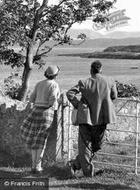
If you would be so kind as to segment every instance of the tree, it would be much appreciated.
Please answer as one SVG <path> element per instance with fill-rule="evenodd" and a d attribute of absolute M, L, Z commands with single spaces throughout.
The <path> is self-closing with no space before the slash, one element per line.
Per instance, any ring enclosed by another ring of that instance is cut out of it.
<path fill-rule="evenodd" d="M 41 57 L 51 51 L 53 47 L 60 45 L 67 44 L 71 44 L 72 40 L 68 32 L 75 23 L 81 23 L 88 18 L 92 18 L 94 22 L 105 22 L 107 19 L 107 15 L 110 9 L 113 5 L 116 0 L 57 0 L 55 4 L 50 4 L 51 0 L 48 3 L 48 0 L 5 0 L 2 8 L 0 11 L 0 24 L 1 28 L 0 35 L 0 47 L 1 55 L 0 59 L 5 60 L 4 64 L 9 64 L 13 67 L 19 67 L 23 66 L 22 85 L 18 95 L 19 101 L 25 97 L 28 86 L 28 81 L 34 64 L 41 66 L 43 65 L 40 62 Z M 15 45 L 19 45 L 25 53 L 25 58 L 19 53 L 15 53 L 14 50 L 8 48 Z M 55 41 L 52 46 L 48 46 L 47 42 L 51 40 Z M 82 34 L 78 37 L 84 39 L 86 35 Z"/>

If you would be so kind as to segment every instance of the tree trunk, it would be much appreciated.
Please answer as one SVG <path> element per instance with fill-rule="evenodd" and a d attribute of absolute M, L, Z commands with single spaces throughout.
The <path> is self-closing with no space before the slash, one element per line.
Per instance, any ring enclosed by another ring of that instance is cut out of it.
<path fill-rule="evenodd" d="M 37 43 L 36 38 L 38 31 L 38 27 L 40 16 L 40 15 L 42 12 L 44 8 L 44 7 L 48 2 L 48 0 L 43 0 L 42 6 L 37 11 L 35 16 L 34 21 L 33 27 L 30 32 L 31 32 L 31 38 L 32 40 L 29 44 L 28 49 L 27 47 L 26 60 L 24 65 L 24 69 L 22 79 L 22 86 L 19 92 L 18 96 L 18 100 L 20 100 L 24 101 L 26 97 L 28 88 L 28 83 L 31 72 L 32 71 L 33 61 L 34 56 L 38 53 L 37 52 L 39 45 L 39 40 Z"/>
<path fill-rule="evenodd" d="M 30 42 L 32 43 L 28 46 L 26 56 L 26 60 L 24 65 L 24 69 L 22 77 L 22 86 L 19 92 L 17 99 L 20 100 L 24 101 L 26 98 L 28 88 L 29 84 L 27 83 L 29 83 L 29 79 L 30 77 L 33 65 L 33 60 L 34 56 L 36 53 L 37 48 L 36 46 L 36 42 Z"/>
<path fill-rule="evenodd" d="M 24 66 L 24 73 L 23 71 L 24 75 L 24 80 L 22 80 L 22 85 L 19 91 L 19 93 L 17 99 L 23 101 L 25 101 L 27 94 L 28 87 L 29 85 L 28 86 L 30 76 L 32 69 L 26 68 Z"/>

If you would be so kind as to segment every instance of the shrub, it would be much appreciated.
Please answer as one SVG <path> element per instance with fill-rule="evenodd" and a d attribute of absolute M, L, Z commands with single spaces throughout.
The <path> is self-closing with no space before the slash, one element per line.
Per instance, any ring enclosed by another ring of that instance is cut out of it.
<path fill-rule="evenodd" d="M 118 97 L 123 97 L 121 98 L 126 97 L 132 97 L 132 96 L 136 97 L 140 96 L 140 92 L 137 87 L 133 84 L 120 83 L 119 81 L 116 81 L 116 84 L 118 93 Z"/>
<path fill-rule="evenodd" d="M 8 77 L 4 80 L 4 83 L 3 90 L 0 91 L 2 91 L 4 95 L 8 96 L 13 99 L 17 99 L 18 93 L 21 87 L 21 83 L 20 82 L 18 82 L 22 80 L 18 77 L 18 73 L 16 72 L 10 74 L 12 75 Z M 116 84 L 118 93 L 118 97 L 122 98 L 125 97 L 138 97 L 140 96 L 140 92 L 138 88 L 133 84 L 122 83 L 118 81 L 116 81 Z M 26 101 L 27 100 L 29 99 L 30 92 L 31 94 L 30 89 L 27 93 Z"/>
<path fill-rule="evenodd" d="M 21 87 L 21 85 L 19 81 L 18 73 L 12 73 L 11 76 L 7 77 L 4 81 L 4 88 L 3 86 L 4 95 L 8 96 L 13 99 L 17 99 L 18 93 Z"/>

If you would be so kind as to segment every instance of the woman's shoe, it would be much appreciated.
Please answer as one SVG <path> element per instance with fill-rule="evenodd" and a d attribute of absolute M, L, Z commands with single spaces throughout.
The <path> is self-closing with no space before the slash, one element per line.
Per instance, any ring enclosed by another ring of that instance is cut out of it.
<path fill-rule="evenodd" d="M 67 164 L 70 170 L 71 175 L 74 176 L 75 176 L 76 168 L 73 162 L 74 161 L 69 161 Z"/>
<path fill-rule="evenodd" d="M 38 173 L 42 173 L 43 171 L 43 167 L 42 169 L 41 163 L 40 163 L 36 165 L 36 170 Z"/>
<path fill-rule="evenodd" d="M 42 168 L 38 170 L 37 168 L 32 168 L 30 173 L 33 174 L 42 174 L 43 170 Z"/>
<path fill-rule="evenodd" d="M 43 172 L 43 168 L 42 168 L 37 169 L 36 167 L 36 173 L 38 174 L 42 174 Z"/>
<path fill-rule="evenodd" d="M 30 173 L 32 174 L 36 174 L 37 172 L 36 168 L 32 168 Z"/>

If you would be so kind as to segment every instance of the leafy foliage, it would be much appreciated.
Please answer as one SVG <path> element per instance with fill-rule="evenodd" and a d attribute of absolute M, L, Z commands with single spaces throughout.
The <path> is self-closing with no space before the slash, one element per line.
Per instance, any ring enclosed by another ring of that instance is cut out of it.
<path fill-rule="evenodd" d="M 107 14 L 110 8 L 112 7 L 115 0 L 61 0 L 58 4 L 50 5 L 44 0 L 42 4 L 36 0 L 16 0 L 12 1 L 10 0 L 6 0 L 4 4 L 0 13 L 0 23 L 1 27 L 0 36 L 0 44 L 5 46 L 18 44 L 21 47 L 27 49 L 29 44 L 33 42 L 33 38 L 35 37 L 34 41 L 39 43 L 39 47 L 37 52 L 35 52 L 35 55 L 43 54 L 38 52 L 41 51 L 43 44 L 51 39 L 55 40 L 59 44 L 70 43 L 72 39 L 67 33 L 74 23 L 81 23 L 90 17 L 92 18 L 94 14 L 93 21 L 98 22 L 103 22 L 102 18 L 103 19 Z M 50 47 L 46 47 L 46 54 L 50 49 Z M 85 36 L 81 35 L 82 39 Z M 36 31 L 36 35 L 34 35 Z M 80 36 L 77 37 L 80 38 Z"/>
<path fill-rule="evenodd" d="M 5 64 L 6 65 L 10 65 L 12 68 L 17 67 L 23 67 L 24 63 L 24 58 L 25 60 L 24 56 L 19 53 L 17 53 L 12 49 L 2 49 L 4 48 L 0 49 L 0 58 L 1 62 Z"/>
<path fill-rule="evenodd" d="M 12 73 L 11 76 L 7 77 L 4 81 L 3 93 L 7 96 L 8 96 L 13 99 L 17 99 L 18 93 L 21 87 L 21 83 L 19 81 L 18 74 L 16 73 Z"/>
<path fill-rule="evenodd" d="M 118 97 L 123 97 L 121 98 L 126 97 L 132 97 L 132 96 L 136 97 L 140 96 L 140 92 L 137 87 L 133 84 L 125 84 L 118 81 L 116 81 L 116 84 L 118 93 Z"/>
<path fill-rule="evenodd" d="M 75 23 L 81 23 L 88 18 L 92 19 L 94 23 L 95 22 L 105 22 L 107 19 L 108 11 L 113 5 L 116 0 L 60 0 L 53 4 L 51 0 L 15 0 L 13 1 L 9 0 L 5 0 L 0 12 L 0 24 L 1 28 L 0 33 L 0 46 L 5 55 L 6 51 L 9 53 L 4 56 L 1 56 L 1 63 L 3 58 L 7 58 L 5 64 L 9 64 L 13 67 L 18 66 L 16 67 L 23 66 L 24 68 L 22 78 L 22 86 L 21 91 L 26 91 L 29 77 L 34 64 L 38 64 L 40 68 L 44 64 L 40 61 L 42 56 L 47 54 L 55 47 L 59 45 L 67 44 L 71 44 L 73 40 L 68 32 Z M 25 55 L 25 59 L 19 54 L 9 50 L 10 47 L 15 45 L 21 47 Z M 86 37 L 85 35 L 79 35 L 78 38 L 84 41 Z M 52 45 L 47 45 L 47 42 L 53 40 L 55 43 Z M 19 95 L 19 100 L 23 96 L 24 92 Z"/>

